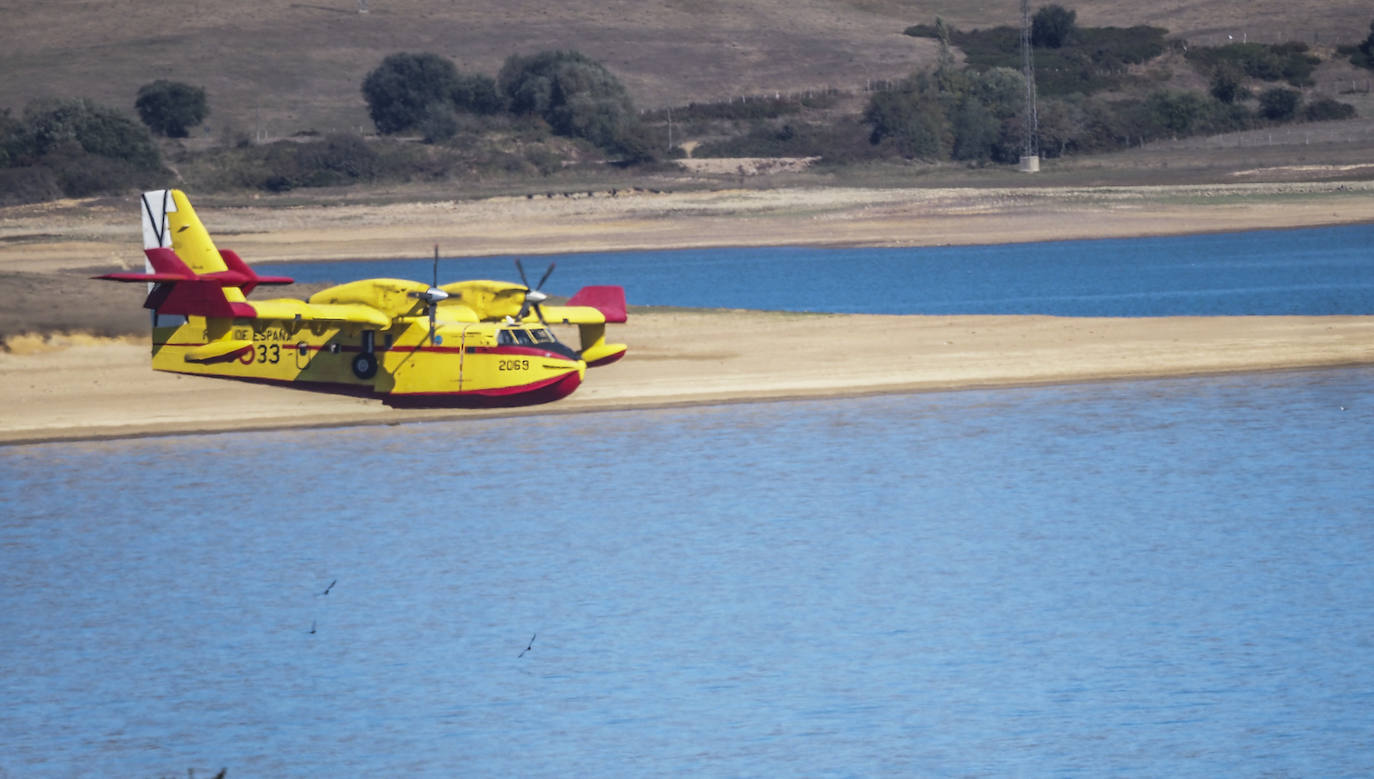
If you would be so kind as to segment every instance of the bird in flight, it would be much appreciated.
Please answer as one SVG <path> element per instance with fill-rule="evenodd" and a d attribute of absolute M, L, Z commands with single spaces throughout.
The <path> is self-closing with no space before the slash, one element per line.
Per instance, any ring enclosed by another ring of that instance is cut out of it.
<path fill-rule="evenodd" d="M 532 634 L 527 646 L 517 657 L 520 658 L 524 656 L 527 652 L 532 650 L 532 645 L 535 638 L 537 634 Z"/>

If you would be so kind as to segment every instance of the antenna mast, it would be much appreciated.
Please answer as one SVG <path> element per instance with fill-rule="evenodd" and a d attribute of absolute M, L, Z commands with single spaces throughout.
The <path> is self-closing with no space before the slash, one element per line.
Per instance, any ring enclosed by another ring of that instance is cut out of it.
<path fill-rule="evenodd" d="M 1029 0 L 1021 0 L 1021 42 L 1026 103 L 1023 118 L 1023 146 L 1019 169 L 1024 172 L 1038 172 L 1039 168 L 1037 99 L 1031 39 L 1032 35 L 1032 23 Z"/>

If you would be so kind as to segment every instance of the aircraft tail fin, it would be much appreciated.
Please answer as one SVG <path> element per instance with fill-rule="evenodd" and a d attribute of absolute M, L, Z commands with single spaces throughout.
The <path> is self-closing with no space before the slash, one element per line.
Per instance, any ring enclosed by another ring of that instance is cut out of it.
<path fill-rule="evenodd" d="M 199 219 L 185 194 L 178 189 L 147 191 L 141 197 L 141 212 L 145 250 L 164 248 L 171 248 L 190 269 L 199 274 L 229 270 L 206 229 Z"/>
<path fill-rule="evenodd" d="M 567 306 L 586 306 L 594 308 L 602 312 L 607 323 L 623 323 L 627 321 L 626 302 L 623 286 L 588 286 L 582 288 L 568 301 Z"/>
<path fill-rule="evenodd" d="M 146 261 L 144 273 L 124 272 L 105 274 L 94 278 L 125 282 L 149 282 L 151 288 L 143 306 L 160 314 L 217 317 L 254 316 L 254 311 L 243 296 L 261 284 L 290 284 L 292 278 L 258 275 L 235 252 L 218 250 L 184 194 L 178 190 L 157 190 L 141 195 L 141 213 Z"/>
<path fill-rule="evenodd" d="M 579 323 L 579 330 L 582 348 L 579 354 L 589 367 L 597 367 L 612 363 L 622 358 L 628 349 L 624 344 L 608 344 L 605 340 L 606 323 L 623 323 L 627 321 L 626 302 L 623 286 L 589 286 L 581 288 L 568 302 L 568 306 L 586 306 L 600 311 L 606 321 L 593 323 Z"/>

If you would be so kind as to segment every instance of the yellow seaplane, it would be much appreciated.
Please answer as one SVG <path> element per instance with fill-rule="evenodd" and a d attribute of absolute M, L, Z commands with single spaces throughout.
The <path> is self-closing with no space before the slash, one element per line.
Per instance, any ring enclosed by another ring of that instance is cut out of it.
<path fill-rule="evenodd" d="M 154 370 L 291 384 L 312 389 L 377 396 L 392 405 L 499 406 L 544 403 L 567 396 L 581 384 L 587 367 L 605 365 L 624 357 L 627 346 L 605 342 L 605 324 L 626 322 L 625 296 L 621 286 L 585 286 L 563 305 L 544 305 L 548 297 L 541 289 L 555 265 L 531 288 L 519 260 L 515 261 L 523 284 L 484 280 L 437 284 L 437 248 L 434 284 L 391 278 L 360 280 L 322 290 L 305 299 L 279 298 L 248 301 L 247 296 L 260 286 L 293 283 L 291 278 L 258 275 L 234 251 L 218 249 L 182 191 L 158 190 L 141 195 L 146 272 L 112 272 L 95 278 L 150 284 L 144 307 L 152 310 L 152 366 Z M 549 324 L 577 326 L 579 349 L 564 344 Z"/>

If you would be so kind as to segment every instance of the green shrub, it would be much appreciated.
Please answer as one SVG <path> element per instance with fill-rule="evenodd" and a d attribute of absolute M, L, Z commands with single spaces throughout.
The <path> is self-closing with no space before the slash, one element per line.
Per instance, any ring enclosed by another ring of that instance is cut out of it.
<path fill-rule="evenodd" d="M 171 138 L 183 138 L 188 136 L 188 129 L 201 123 L 209 113 L 205 89 L 180 82 L 165 80 L 158 80 L 142 86 L 137 92 L 135 107 L 142 121 L 152 132 Z"/>
<path fill-rule="evenodd" d="M 459 123 L 453 111 L 445 106 L 436 103 L 428 109 L 416 128 L 420 133 L 424 142 L 431 144 L 449 140 L 459 132 Z"/>
<path fill-rule="evenodd" d="M 58 199 L 64 196 L 61 186 L 52 170 L 41 166 L 0 168 L 0 205 L 10 205 Z"/>
<path fill-rule="evenodd" d="M 1233 63 L 1225 62 L 1217 65 L 1212 75 L 1209 86 L 1209 91 L 1212 96 L 1223 103 L 1230 104 L 1250 96 L 1249 91 L 1243 87 L 1243 72 Z"/>
<path fill-rule="evenodd" d="M 1299 41 L 1279 44 L 1239 43 L 1216 47 L 1194 46 L 1187 50 L 1186 57 L 1201 72 L 1215 72 L 1217 68 L 1228 65 L 1238 69 L 1248 77 L 1266 81 L 1284 80 L 1294 86 L 1303 86 L 1312 84 L 1311 74 L 1320 60 L 1309 53 L 1307 45 Z"/>
<path fill-rule="evenodd" d="M 462 94 L 463 83 L 454 64 L 449 60 L 433 53 L 397 53 L 386 56 L 378 67 L 367 74 L 362 85 L 362 92 L 369 108 L 369 113 L 379 133 L 392 134 L 414 129 L 434 111 L 454 107 L 455 93 Z"/>
<path fill-rule="evenodd" d="M 13 174 L 10 178 L 26 192 L 36 194 L 56 188 L 64 195 L 74 197 L 120 192 L 154 183 L 166 175 L 159 152 L 147 129 L 123 113 L 85 100 L 38 100 L 26 106 L 22 119 L 14 119 L 7 110 L 0 118 L 0 160 L 6 167 L 31 169 L 27 174 Z"/>
<path fill-rule="evenodd" d="M 1074 30 L 1076 12 L 1064 8 L 1055 3 L 1041 8 L 1032 16 L 1031 42 L 1034 47 L 1059 48 L 1068 42 Z"/>
<path fill-rule="evenodd" d="M 1128 77 L 1127 66 L 1148 61 L 1164 53 L 1166 29 L 1147 26 L 1128 27 L 1075 28 L 1057 48 L 1037 47 L 1035 54 L 1037 89 L 1042 96 L 1080 93 L 1085 94 L 1119 88 Z M 964 52 L 966 66 L 976 70 L 999 67 L 1021 70 L 1020 32 L 1018 28 L 1002 26 L 972 31 L 949 30 L 950 42 Z M 922 37 L 938 38 L 937 25 L 916 25 L 907 28 L 906 34 Z"/>
<path fill-rule="evenodd" d="M 1285 121 L 1293 119 L 1297 114 L 1301 99 L 1300 93 L 1295 90 L 1279 87 L 1264 90 L 1259 96 L 1259 112 L 1261 116 L 1272 121 Z"/>
<path fill-rule="evenodd" d="M 1349 55 L 1351 63 L 1359 67 L 1370 69 L 1374 69 L 1374 20 L 1370 25 L 1370 33 L 1361 43 L 1353 47 L 1342 47 L 1341 52 Z"/>
<path fill-rule="evenodd" d="M 506 60 L 496 81 L 512 113 L 541 117 L 558 135 L 584 139 L 605 150 L 637 160 L 653 157 L 644 139 L 639 119 L 627 90 L 604 66 L 575 51 L 544 51 L 531 56 L 513 55 Z"/>
<path fill-rule="evenodd" d="M 873 95 L 864 113 L 864 122 L 870 126 L 869 142 L 874 145 L 887 144 L 899 155 L 907 158 L 940 159 L 946 156 L 946 117 L 939 94 L 929 74 L 921 73 L 907 79 L 892 88 L 881 90 Z"/>
<path fill-rule="evenodd" d="M 1356 117 L 1356 109 L 1352 105 L 1340 102 L 1329 97 L 1322 97 L 1311 102 L 1303 108 L 1303 117 L 1308 121 L 1322 121 L 1348 119 Z"/>
<path fill-rule="evenodd" d="M 962 101 L 954 113 L 951 122 L 953 141 L 951 152 L 953 159 L 967 161 L 985 161 L 991 159 L 996 145 L 1001 134 L 1001 124 L 990 110 L 978 100 L 970 98 Z"/>
<path fill-rule="evenodd" d="M 494 79 L 483 74 L 458 74 L 450 94 L 452 104 L 457 111 L 481 115 L 489 115 L 501 112 L 506 107 Z"/>

